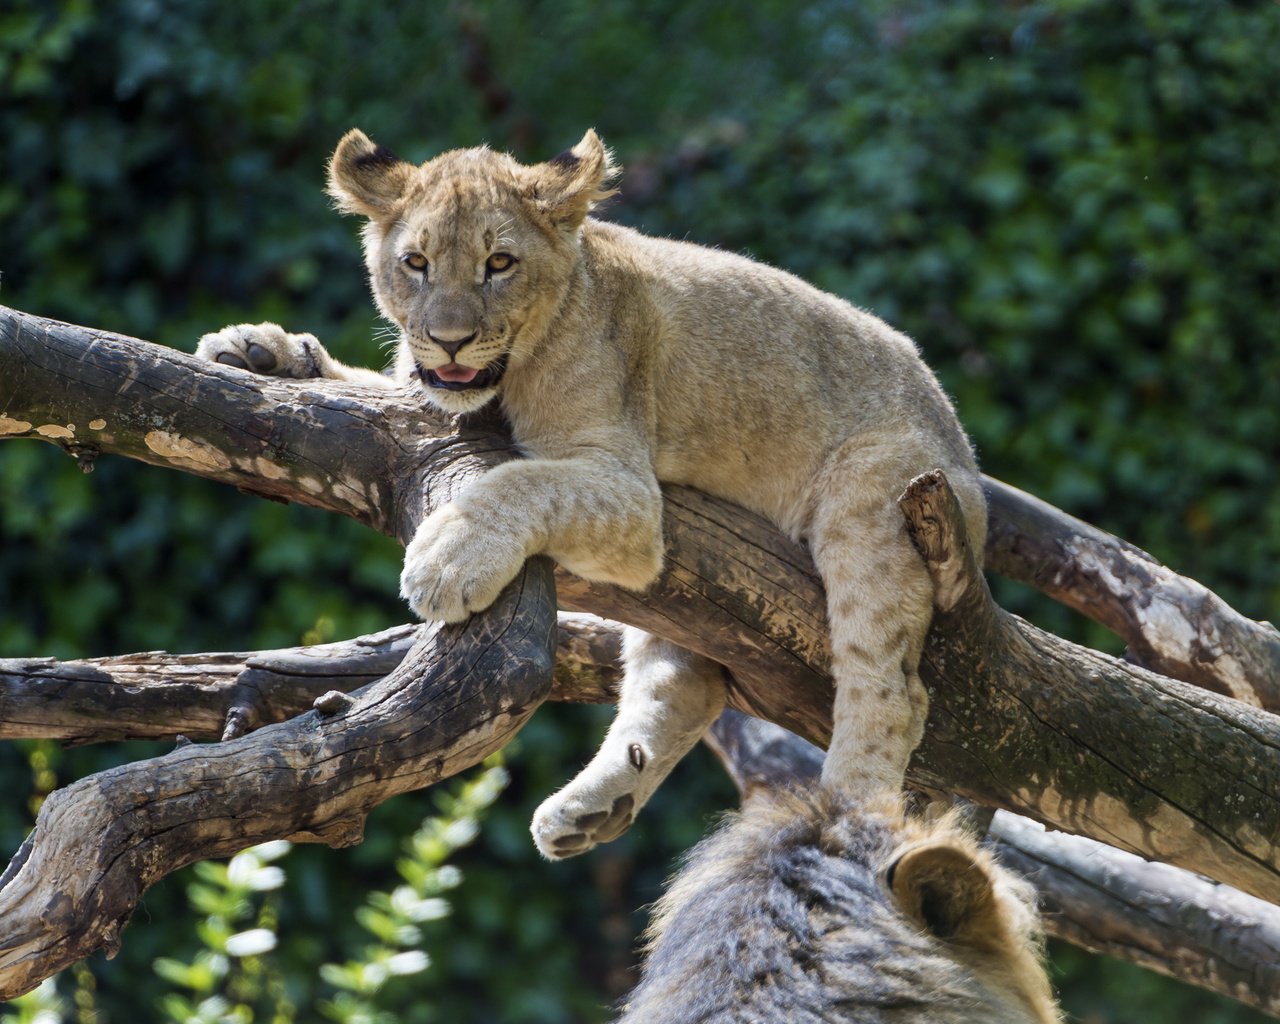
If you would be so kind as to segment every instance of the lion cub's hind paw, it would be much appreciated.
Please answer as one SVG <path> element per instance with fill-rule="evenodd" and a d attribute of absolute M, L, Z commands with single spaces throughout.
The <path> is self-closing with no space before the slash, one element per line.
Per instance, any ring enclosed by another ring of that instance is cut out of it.
<path fill-rule="evenodd" d="M 549 798 L 535 813 L 532 830 L 537 847 L 548 859 L 557 860 L 587 852 L 600 843 L 611 841 L 626 832 L 634 820 L 635 798 L 631 793 L 626 793 L 615 798 L 607 809 L 584 810 L 579 801 L 567 801 L 563 806 L 552 806 L 558 803 L 558 797 Z"/>
<path fill-rule="evenodd" d="M 290 334 L 277 324 L 269 323 L 233 325 L 202 337 L 196 351 L 197 357 L 259 374 L 298 379 L 307 379 L 323 376 L 324 349 L 312 334 Z"/>

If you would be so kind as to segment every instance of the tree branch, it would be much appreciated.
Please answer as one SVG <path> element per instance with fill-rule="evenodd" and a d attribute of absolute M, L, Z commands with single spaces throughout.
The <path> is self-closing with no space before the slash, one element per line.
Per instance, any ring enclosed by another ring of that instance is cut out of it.
<path fill-rule="evenodd" d="M 959 793 L 978 803 L 1010 809 L 1052 826 L 1203 873 L 1267 899 L 1280 897 L 1275 822 L 1280 819 L 1280 718 L 1063 641 L 999 610 L 971 558 L 948 563 L 940 591 L 957 603 L 937 612 L 921 671 L 932 698 L 925 739 L 913 760 L 908 778 L 919 787 Z M 822 591 L 805 551 L 779 537 L 763 520 L 687 489 L 667 488 L 667 567 L 659 581 L 641 596 L 560 577 L 561 604 L 640 626 L 726 664 L 732 672 L 731 705 L 824 745 L 828 738 L 830 700 Z M 961 549 L 954 518 L 918 493 L 916 515 L 950 531 L 930 564 L 935 570 Z"/>
<path fill-rule="evenodd" d="M 275 837 L 342 847 L 360 842 L 367 812 L 388 797 L 431 784 L 476 763 L 505 744 L 544 699 L 550 678 L 554 629 L 549 562 L 536 558 L 488 614 L 461 625 L 424 629 L 399 665 L 384 679 L 348 699 L 224 743 L 184 745 L 166 755 L 103 772 L 51 794 L 42 807 L 33 830 L 0 882 L 0 997 L 10 998 L 104 945 L 110 955 L 119 946 L 119 932 L 145 889 L 163 876 L 195 860 L 226 855 Z"/>
<path fill-rule="evenodd" d="M 1029 820 L 998 811 L 990 831 L 1008 865 L 1032 880 L 1040 891 L 1047 933 L 1090 951 L 1112 956 L 1237 1000 L 1274 1017 L 1280 1017 L 1280 907 L 1173 866 L 1150 862 L 1083 837 L 1047 832 Z"/>
<path fill-rule="evenodd" d="M 131 739 L 212 741 L 227 738 L 228 721 L 233 718 L 243 724 L 237 735 L 288 720 L 312 710 L 317 700 L 329 693 L 350 694 L 391 674 L 432 626 L 407 624 L 374 634 L 340 642 L 248 653 L 175 654 L 151 652 L 65 662 L 54 659 L 0 659 L 0 740 L 51 739 L 73 745 Z M 587 615 L 563 614 L 559 620 L 555 666 L 548 699 L 576 703 L 608 703 L 617 699 L 619 626 Z"/>
<path fill-rule="evenodd" d="M 1272 625 L 1245 618 L 1202 585 L 1159 564 L 1151 555 L 1072 517 L 1030 495 L 988 477 L 985 488 L 991 513 L 985 561 L 990 569 L 1030 585 L 1109 628 L 1128 644 L 1130 657 L 1150 670 L 1207 688 L 1274 712 L 1280 712 L 1280 632 Z"/>
<path fill-rule="evenodd" d="M 545 564 L 535 559 L 499 605 L 458 629 L 422 633 L 414 656 L 328 719 L 314 712 L 215 747 L 193 747 L 83 781 L 49 800 L 30 840 L 0 881 L 0 998 L 111 938 L 146 885 L 182 864 L 282 835 L 345 843 L 371 806 L 394 793 L 441 778 L 511 734 L 548 688 L 552 595 Z M 1134 668 L 1037 631 L 995 608 L 971 558 L 946 569 L 943 556 L 931 568 L 952 573 L 955 604 L 938 612 L 922 670 L 934 700 L 927 738 L 911 768 L 914 783 L 1031 814 L 1055 827 L 1090 834 L 1276 898 L 1277 719 L 1241 704 Z M 423 411 L 410 393 L 372 393 L 334 382 L 286 382 L 241 373 L 147 344 L 0 310 L 0 436 L 43 438 L 82 458 L 112 452 L 209 476 L 252 491 L 342 512 L 405 540 L 425 514 L 483 469 L 511 456 L 509 442 L 492 420 L 470 420 L 456 433 Z M 830 700 L 822 593 L 807 554 L 755 516 L 687 489 L 667 489 L 668 568 L 657 585 L 642 596 L 559 576 L 563 603 L 642 626 L 719 660 L 731 670 L 733 704 L 822 742 L 828 736 Z M 71 806 L 102 829 L 89 843 L 56 834 L 55 817 Z M 945 551 L 957 552 L 945 515 L 918 493 L 919 513 L 938 526 Z M 220 719 L 234 733 L 263 715 L 247 697 Z M 243 779 L 260 773 L 271 782 L 270 798 L 242 806 Z M 520 649 L 490 658 L 494 636 Z M 101 864 L 129 864 L 132 874 L 107 874 Z M 275 670 L 249 658 L 236 671 Z M 406 734 L 412 721 L 440 726 Z M 184 831 L 169 812 L 185 807 Z M 317 804 L 317 777 L 328 787 Z"/>
<path fill-rule="evenodd" d="M 933 702 L 926 739 L 913 762 L 912 779 L 924 786 L 1027 815 L 1047 825 L 1207 875 L 1273 902 L 1280 894 L 1280 856 L 1274 824 L 1280 817 L 1280 718 L 1198 688 L 1157 675 L 1061 640 L 997 608 L 967 548 L 958 507 L 941 474 L 930 474 L 911 485 L 900 504 L 945 605 L 938 605 L 921 669 Z"/>

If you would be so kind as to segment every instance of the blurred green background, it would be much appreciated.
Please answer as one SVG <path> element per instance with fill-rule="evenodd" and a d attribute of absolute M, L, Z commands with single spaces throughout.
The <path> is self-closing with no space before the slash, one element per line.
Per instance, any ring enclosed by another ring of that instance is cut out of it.
<path fill-rule="evenodd" d="M 382 6 L 362 0 L 60 0 L 7 0 L 0 15 L 0 303 L 192 350 L 199 334 L 231 322 L 271 319 L 320 335 L 341 358 L 370 365 L 381 360 L 353 222 L 331 212 L 321 190 L 325 158 L 352 125 L 414 160 L 482 140 L 531 160 L 551 157 L 596 126 L 626 167 L 621 196 L 602 215 L 650 231 L 753 254 L 871 309 L 915 337 L 956 401 L 987 471 L 1140 545 L 1258 619 L 1280 614 L 1280 488 L 1275 470 L 1280 404 L 1280 4 L 1161 0 L 823 2 L 819 0 L 448 0 Z M 246 649 L 357 635 L 407 618 L 397 596 L 399 548 L 345 520 L 261 501 L 176 473 L 104 459 L 90 477 L 53 446 L 0 444 L 0 656 Z M 525 830 L 533 806 L 588 758 L 608 715 L 600 709 L 546 707 L 507 755 L 513 781 L 457 863 L 465 875 L 450 918 L 424 927 L 433 966 L 383 990 L 394 1021 L 597 1022 L 632 981 L 635 936 L 666 872 L 733 795 L 706 753 L 690 757 L 626 838 L 569 865 L 540 864 Z M 277 953 L 291 1000 L 304 1008 L 325 992 L 315 966 L 361 943 L 353 915 L 367 888 L 389 886 L 399 844 L 435 806 L 425 793 L 397 799 L 374 814 L 364 845 L 347 851 L 300 847 L 285 857 Z M 149 891 L 114 962 L 94 957 L 77 993 L 96 987 L 97 1021 L 155 1020 L 165 983 L 150 964 L 198 946 L 181 875 Z M 1238 1022 L 1262 1018 L 1172 983 L 1064 948 L 1055 950 L 1055 982 L 1076 1020 Z M 156 750 L 139 744 L 65 751 L 30 743 L 0 748 L 0 853 L 18 847 L 41 789 Z M 999 586 L 1004 604 L 1073 639 L 1115 650 L 1107 634 L 1011 585 Z"/>

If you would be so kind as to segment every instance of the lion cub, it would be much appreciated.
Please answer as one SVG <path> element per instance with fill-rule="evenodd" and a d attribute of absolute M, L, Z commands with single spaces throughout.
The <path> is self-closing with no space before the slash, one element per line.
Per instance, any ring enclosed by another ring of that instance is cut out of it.
<path fill-rule="evenodd" d="M 423 522 L 406 550 L 401 593 L 423 619 L 456 621 L 488 606 L 532 554 L 547 553 L 576 575 L 638 589 L 655 579 L 663 558 L 661 482 L 688 484 L 763 514 L 788 535 L 806 541 L 826 587 L 836 695 L 824 781 L 861 792 L 899 792 L 909 756 L 921 737 L 928 700 L 916 670 L 931 617 L 931 584 L 894 501 L 913 476 L 942 468 L 959 497 L 974 552 L 984 549 L 985 505 L 971 448 L 947 399 L 910 340 L 870 314 L 783 272 L 730 253 L 643 235 L 587 216 L 609 194 L 617 169 L 594 131 L 550 162 L 527 166 L 487 148 L 451 151 L 415 167 L 353 130 L 342 139 L 329 165 L 329 191 L 342 211 L 367 217 L 362 239 L 377 308 L 402 332 L 392 379 L 337 363 L 311 335 L 288 334 L 274 324 L 234 326 L 201 339 L 199 355 L 242 368 L 294 377 L 324 376 L 394 385 L 419 378 L 426 401 L 453 414 L 498 401 L 526 458 L 501 465 Z M 576 854 L 621 833 L 678 759 L 696 742 L 725 702 L 719 666 L 654 637 L 631 630 L 625 645 L 625 675 L 618 715 L 594 761 L 538 811 L 532 828 L 539 847 L 549 858 Z"/>

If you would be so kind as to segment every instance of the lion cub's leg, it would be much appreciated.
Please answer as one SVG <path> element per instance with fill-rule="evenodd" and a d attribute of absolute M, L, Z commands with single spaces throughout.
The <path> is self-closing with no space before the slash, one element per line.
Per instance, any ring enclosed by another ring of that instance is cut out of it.
<path fill-rule="evenodd" d="M 636 469 L 636 458 L 619 457 L 598 447 L 570 457 L 516 459 L 489 470 L 456 498 L 423 520 L 406 548 L 400 592 L 423 620 L 456 622 L 489 606 L 533 554 L 548 554 L 575 575 L 640 590 L 660 572 L 663 554 L 661 491 L 648 466 Z"/>
<path fill-rule="evenodd" d="M 385 388 L 397 387 L 397 381 L 374 370 L 349 366 L 333 358 L 315 336 L 308 333 L 289 333 L 277 324 L 266 323 L 233 325 L 202 337 L 195 352 L 198 357 L 260 374 L 296 379 L 323 378 L 338 379 Z"/>
<path fill-rule="evenodd" d="M 537 808 L 531 830 L 541 852 L 552 860 L 582 853 L 623 833 L 672 768 L 698 741 L 725 705 L 725 688 L 719 665 L 659 638 L 628 627 L 623 640 L 624 675 L 617 714 L 597 754 L 576 778 Z"/>
<path fill-rule="evenodd" d="M 822 772 L 823 783 L 864 791 L 901 791 L 909 757 L 921 739 L 928 706 L 927 694 L 918 674 L 919 659 L 932 616 L 932 584 L 923 563 L 908 536 L 895 498 L 917 469 L 902 466 L 900 452 L 882 458 L 871 452 L 855 449 L 833 459 L 811 521 L 810 538 L 811 551 L 827 592 L 834 680 L 833 735 Z"/>

